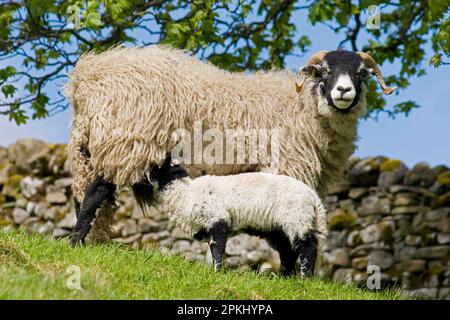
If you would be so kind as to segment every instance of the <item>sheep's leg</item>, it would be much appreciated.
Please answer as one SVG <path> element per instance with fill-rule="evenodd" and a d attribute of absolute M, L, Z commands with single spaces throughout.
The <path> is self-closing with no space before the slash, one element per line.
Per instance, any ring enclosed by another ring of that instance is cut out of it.
<path fill-rule="evenodd" d="M 309 231 L 302 239 L 296 239 L 294 242 L 294 250 L 296 254 L 300 257 L 301 265 L 301 273 L 302 277 L 309 277 L 313 276 L 315 264 L 317 256 L 317 239 L 313 231 Z"/>
<path fill-rule="evenodd" d="M 101 177 L 97 177 L 94 181 L 87 186 L 84 197 L 71 240 L 72 247 L 80 243 L 85 244 L 85 239 L 91 228 L 91 225 L 96 215 L 96 210 L 106 201 L 112 202 L 114 198 L 114 193 L 116 188 L 114 184 L 108 182 Z"/>
<path fill-rule="evenodd" d="M 74 197 L 74 202 L 75 210 L 76 218 L 78 219 L 79 214 L 80 212 L 80 208 L 81 206 L 79 201 L 75 198 Z"/>
<path fill-rule="evenodd" d="M 215 271 L 219 271 L 222 268 L 223 258 L 225 251 L 227 239 L 230 232 L 230 228 L 228 224 L 223 221 L 219 221 L 212 226 L 209 232 L 211 237 L 209 244 L 213 260 L 214 266 Z"/>

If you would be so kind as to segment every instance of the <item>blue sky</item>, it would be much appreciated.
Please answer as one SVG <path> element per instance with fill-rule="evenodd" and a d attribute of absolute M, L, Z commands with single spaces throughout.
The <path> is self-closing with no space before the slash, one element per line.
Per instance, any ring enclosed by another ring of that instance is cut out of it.
<path fill-rule="evenodd" d="M 450 67 L 446 66 L 436 69 L 426 66 L 427 75 L 420 78 L 414 78 L 410 80 L 411 84 L 409 88 L 402 91 L 397 95 L 387 97 L 387 102 L 389 106 L 405 100 L 413 100 L 422 106 L 407 117 L 399 116 L 394 120 L 382 114 L 377 121 L 369 119 L 361 121 L 359 132 L 360 139 L 357 144 L 358 148 L 356 155 L 360 157 L 382 155 L 403 160 L 410 167 L 421 161 L 425 161 L 433 165 L 443 164 L 450 165 L 450 101 L 449 97 L 450 89 Z M 70 109 L 44 120 L 31 120 L 25 125 L 19 127 L 9 121 L 4 117 L 0 117 L 0 145 L 6 146 L 21 138 L 34 138 L 56 143 L 65 143 L 69 140 L 70 126 Z M 302 24 L 302 33 L 309 35 L 312 41 L 312 45 L 308 53 L 303 57 L 289 57 L 286 62 L 286 68 L 296 69 L 305 64 L 310 54 L 319 50 L 331 50 L 336 49 L 342 37 L 338 36 L 325 26 L 318 25 L 314 26 Z M 393 73 L 397 66 L 381 66 L 385 74 Z M 298 21 L 305 21 L 305 16 L 299 13 Z M 361 40 L 360 46 L 369 35 L 366 34 Z"/>

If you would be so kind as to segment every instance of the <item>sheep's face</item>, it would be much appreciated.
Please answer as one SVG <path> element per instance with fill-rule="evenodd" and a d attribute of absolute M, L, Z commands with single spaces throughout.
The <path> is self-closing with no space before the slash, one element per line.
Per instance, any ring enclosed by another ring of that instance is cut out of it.
<path fill-rule="evenodd" d="M 314 89 L 318 91 L 320 98 L 330 107 L 344 113 L 350 112 L 359 105 L 360 98 L 365 89 L 363 79 L 367 77 L 372 70 L 366 67 L 362 59 L 358 54 L 348 51 L 339 50 L 328 52 L 318 64 L 310 64 L 303 68 L 301 72 L 312 75 L 317 84 Z"/>

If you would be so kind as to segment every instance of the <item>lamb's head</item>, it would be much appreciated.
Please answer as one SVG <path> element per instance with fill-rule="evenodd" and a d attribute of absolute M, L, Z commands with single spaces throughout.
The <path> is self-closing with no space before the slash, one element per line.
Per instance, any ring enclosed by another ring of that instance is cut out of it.
<path fill-rule="evenodd" d="M 364 100 L 365 90 L 364 80 L 370 73 L 376 76 L 384 93 L 388 95 L 392 93 L 397 87 L 391 88 L 386 86 L 380 70 L 374 59 L 364 52 L 354 52 L 341 50 L 335 51 L 321 51 L 312 56 L 307 65 L 300 70 L 301 73 L 312 78 L 316 85 L 313 88 L 319 96 L 319 104 L 324 105 L 341 113 L 361 113 L 365 106 Z"/>

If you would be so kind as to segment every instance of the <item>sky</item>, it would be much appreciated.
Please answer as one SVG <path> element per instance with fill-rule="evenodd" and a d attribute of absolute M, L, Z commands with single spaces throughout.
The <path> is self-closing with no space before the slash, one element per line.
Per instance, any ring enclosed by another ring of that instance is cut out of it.
<path fill-rule="evenodd" d="M 411 85 L 406 89 L 386 98 L 388 106 L 392 106 L 399 102 L 410 100 L 416 101 L 421 107 L 412 111 L 408 117 L 400 115 L 393 120 L 382 113 L 377 121 L 370 119 L 361 121 L 359 129 L 359 139 L 355 156 L 362 157 L 381 155 L 401 160 L 410 167 L 419 162 L 426 161 L 432 166 L 442 164 L 450 166 L 450 101 L 449 97 L 450 89 L 450 67 L 446 66 L 436 69 L 423 62 L 427 73 L 424 77 L 410 79 Z M 26 125 L 18 126 L 10 122 L 4 117 L 0 117 L 0 145 L 6 146 L 22 138 L 30 138 L 39 139 L 53 143 L 68 143 L 70 131 L 70 109 L 49 118 L 41 120 L 30 120 Z M 304 57 L 289 57 L 286 61 L 286 68 L 297 69 L 306 63 L 311 54 L 320 50 L 331 50 L 336 49 L 342 37 L 335 34 L 328 28 L 324 26 L 303 26 L 303 33 L 309 34 L 313 45 Z M 386 74 L 390 74 L 396 66 L 381 66 L 381 70 Z M 298 19 L 303 22 L 305 17 L 300 13 Z M 365 41 L 364 37 L 360 40 L 360 45 Z M 426 60 L 432 55 L 430 51 Z"/>

